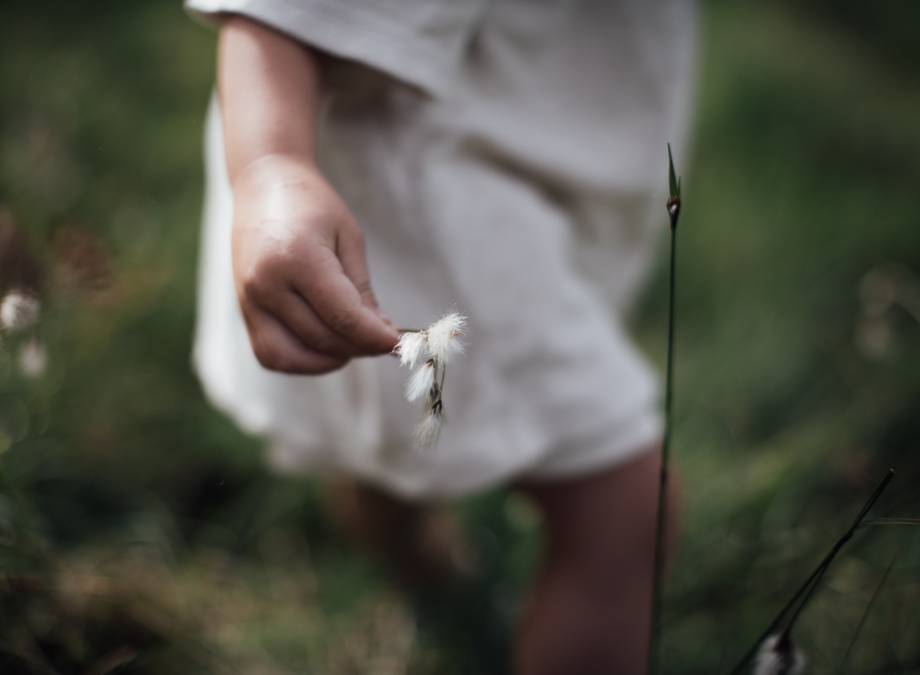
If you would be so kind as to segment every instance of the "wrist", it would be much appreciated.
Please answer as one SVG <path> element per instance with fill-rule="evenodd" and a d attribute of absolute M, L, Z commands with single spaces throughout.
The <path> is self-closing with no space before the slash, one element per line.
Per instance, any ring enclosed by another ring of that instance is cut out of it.
<path fill-rule="evenodd" d="M 318 212 L 330 212 L 344 208 L 339 198 L 320 172 L 316 164 L 304 157 L 282 154 L 270 154 L 255 159 L 242 166 L 232 183 L 236 217 L 239 222 L 251 224 L 269 219 L 284 221 L 313 218 Z"/>
<path fill-rule="evenodd" d="M 251 189 L 264 190 L 302 181 L 314 181 L 319 175 L 319 171 L 312 157 L 308 156 L 280 153 L 269 153 L 250 160 L 237 169 L 230 177 L 231 185 L 234 193 Z"/>

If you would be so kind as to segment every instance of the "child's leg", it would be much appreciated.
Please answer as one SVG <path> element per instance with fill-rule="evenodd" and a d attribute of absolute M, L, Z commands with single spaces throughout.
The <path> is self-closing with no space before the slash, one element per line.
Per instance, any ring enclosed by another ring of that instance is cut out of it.
<path fill-rule="evenodd" d="M 350 480 L 340 480 L 330 488 L 328 504 L 331 517 L 349 537 L 386 565 L 400 582 L 410 587 L 424 586 L 444 582 L 470 570 L 472 554 L 458 523 L 445 510 L 399 499 L 371 485 Z"/>
<path fill-rule="evenodd" d="M 660 452 L 645 454 L 626 465 L 578 479 L 523 486 L 524 491 L 536 501 L 544 515 L 548 537 L 548 549 L 526 613 L 520 625 L 515 655 L 517 675 L 644 674 L 649 633 Z M 672 488 L 670 504 L 674 504 Z"/>

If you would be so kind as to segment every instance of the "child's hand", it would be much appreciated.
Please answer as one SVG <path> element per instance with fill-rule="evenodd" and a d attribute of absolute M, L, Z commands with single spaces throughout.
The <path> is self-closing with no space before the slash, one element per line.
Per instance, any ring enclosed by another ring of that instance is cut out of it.
<path fill-rule="evenodd" d="M 281 156 L 270 156 L 257 160 L 240 172 L 234 182 L 235 216 L 233 231 L 233 267 L 238 296 L 256 358 L 267 369 L 290 373 L 313 374 L 324 373 L 342 367 L 350 357 L 391 352 L 398 339 L 398 332 L 381 316 L 371 290 L 361 230 L 343 202 L 313 166 Z"/>
<path fill-rule="evenodd" d="M 256 358 L 268 369 L 290 373 L 319 374 L 341 367 L 350 357 L 390 352 L 398 340 L 398 333 L 380 316 L 369 283 L 362 233 L 343 202 L 315 168 L 313 130 L 318 98 L 319 64 L 312 51 L 290 37 L 243 17 L 230 15 L 221 28 L 219 78 L 228 172 L 234 192 L 233 266 L 238 297 Z"/>

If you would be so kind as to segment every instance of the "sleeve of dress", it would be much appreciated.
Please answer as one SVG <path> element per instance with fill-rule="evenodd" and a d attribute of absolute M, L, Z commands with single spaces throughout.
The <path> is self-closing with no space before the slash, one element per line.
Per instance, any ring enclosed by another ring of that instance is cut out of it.
<path fill-rule="evenodd" d="M 448 2 L 441 0 L 185 0 L 185 7 L 194 17 L 208 24 L 218 25 L 222 14 L 231 13 L 247 16 L 329 54 L 369 66 L 436 96 L 445 90 L 459 61 L 471 28 L 483 5 L 480 1 Z"/>

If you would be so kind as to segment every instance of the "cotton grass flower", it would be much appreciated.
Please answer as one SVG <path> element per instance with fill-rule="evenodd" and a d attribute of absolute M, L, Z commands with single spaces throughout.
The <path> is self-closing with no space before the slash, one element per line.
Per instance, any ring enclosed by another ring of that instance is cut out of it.
<path fill-rule="evenodd" d="M 466 317 L 456 313 L 446 315 L 426 329 L 428 351 L 429 355 L 443 364 L 447 364 L 452 356 L 463 352 L 463 345 L 460 339 L 464 332 L 466 324 Z"/>
<path fill-rule="evenodd" d="M 756 657 L 753 675 L 800 675 L 804 672 L 805 664 L 805 658 L 801 651 L 796 648 L 788 634 L 769 636 L 761 645 Z"/>
<path fill-rule="evenodd" d="M 38 339 L 34 337 L 23 345 L 19 353 L 19 364 L 20 370 L 25 377 L 33 379 L 41 377 L 46 371 L 48 359 L 46 347 Z"/>
<path fill-rule="evenodd" d="M 407 400 L 411 402 L 419 399 L 428 394 L 431 390 L 435 382 L 435 363 L 434 359 L 430 359 L 414 372 L 411 376 L 408 383 L 406 393 Z"/>
<path fill-rule="evenodd" d="M 416 428 L 413 434 L 413 441 L 415 446 L 420 449 L 429 449 L 434 447 L 438 442 L 443 424 L 443 413 L 432 411 L 428 412 Z"/>
<path fill-rule="evenodd" d="M 437 444 L 444 422 L 443 401 L 442 397 L 448 360 L 463 352 L 463 345 L 460 339 L 464 333 L 467 321 L 465 317 L 456 313 L 446 315 L 424 330 L 404 330 L 394 353 L 399 355 L 401 364 L 415 369 L 407 383 L 406 398 L 411 402 L 424 398 L 424 417 L 413 433 L 413 442 L 416 447 L 422 449 L 432 448 Z M 416 368 L 417 363 L 427 355 L 427 360 Z"/>
<path fill-rule="evenodd" d="M 11 290 L 0 302 L 0 329 L 11 332 L 26 330 L 37 322 L 40 311 L 40 303 L 36 296 L 21 290 Z"/>
<path fill-rule="evenodd" d="M 399 356 L 401 365 L 413 368 L 426 352 L 428 344 L 427 335 L 425 331 L 407 331 L 402 334 L 395 350 Z"/>

